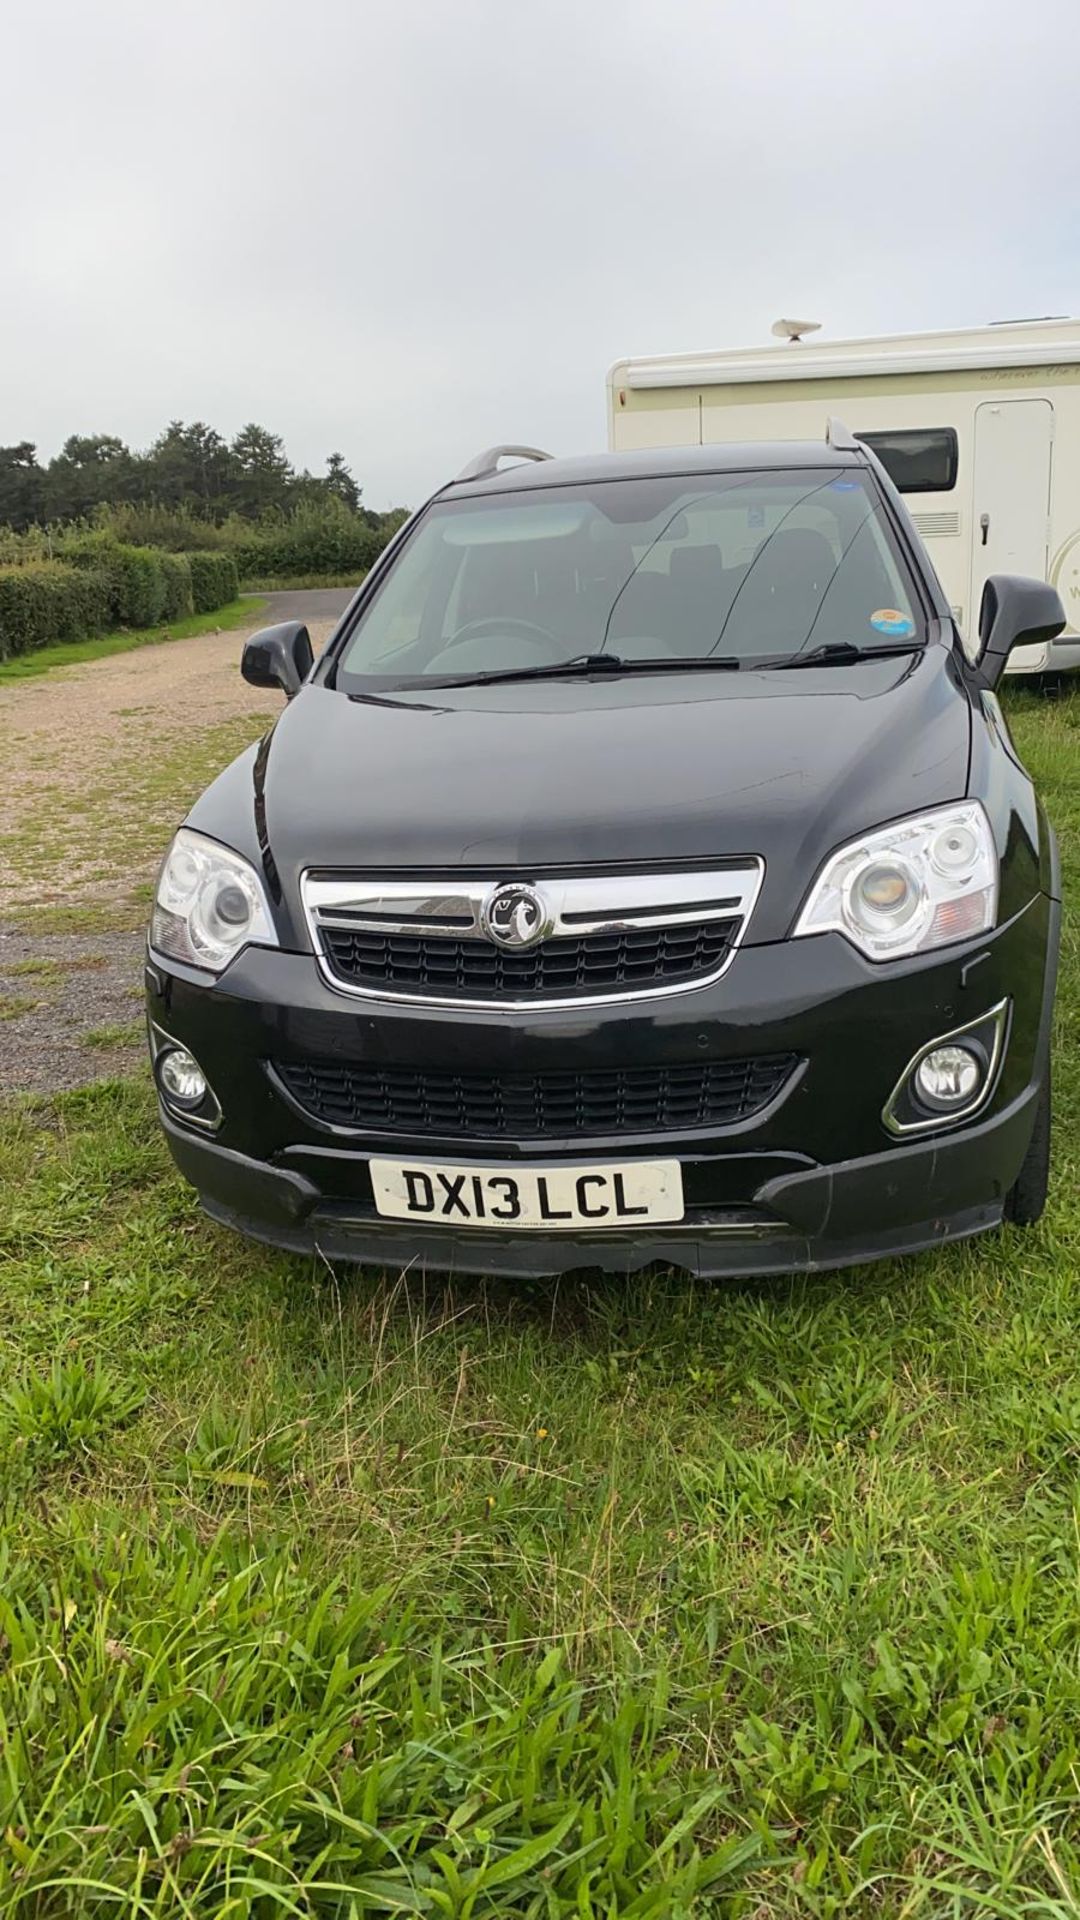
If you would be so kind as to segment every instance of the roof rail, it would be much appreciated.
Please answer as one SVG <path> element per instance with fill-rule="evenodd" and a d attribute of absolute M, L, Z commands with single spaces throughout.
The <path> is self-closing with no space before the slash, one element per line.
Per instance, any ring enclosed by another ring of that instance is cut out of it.
<path fill-rule="evenodd" d="M 860 443 L 843 422 L 836 417 L 830 416 L 827 421 L 826 436 L 826 443 L 835 450 L 853 451 L 858 450 Z"/>
<path fill-rule="evenodd" d="M 456 475 L 453 484 L 484 478 L 497 473 L 502 458 L 515 457 L 527 461 L 543 461 L 554 457 L 542 450 L 522 445 L 505 444 L 492 447 L 479 453 Z"/>

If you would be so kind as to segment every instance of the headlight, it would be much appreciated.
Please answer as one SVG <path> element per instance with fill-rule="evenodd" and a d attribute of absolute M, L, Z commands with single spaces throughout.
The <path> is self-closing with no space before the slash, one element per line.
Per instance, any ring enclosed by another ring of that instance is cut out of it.
<path fill-rule="evenodd" d="M 990 826 L 981 805 L 974 802 L 937 810 L 876 831 L 834 852 L 819 875 L 794 930 L 797 936 L 832 930 L 841 932 L 871 960 L 882 960 L 933 949 L 980 933 L 994 925 L 997 910 L 998 862 Z"/>
<path fill-rule="evenodd" d="M 151 944 L 157 951 L 216 974 L 221 972 L 245 945 L 252 943 L 273 946 L 278 945 L 261 883 L 251 863 L 218 843 L 188 829 L 180 829 L 171 846 L 159 878 L 150 931 Z"/>

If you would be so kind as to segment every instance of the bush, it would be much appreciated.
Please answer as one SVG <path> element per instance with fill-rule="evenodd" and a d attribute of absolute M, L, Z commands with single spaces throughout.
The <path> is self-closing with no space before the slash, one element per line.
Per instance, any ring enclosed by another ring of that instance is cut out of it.
<path fill-rule="evenodd" d="M 114 549 L 148 548 L 185 554 L 223 552 L 233 556 L 242 582 L 286 576 L 294 578 L 362 577 L 407 514 L 398 508 L 380 516 L 352 512 L 342 501 L 331 497 L 306 502 L 287 512 L 271 512 L 256 522 L 233 513 L 221 524 L 204 521 L 185 509 L 129 504 L 98 508 L 92 527 L 83 526 L 59 537 L 66 547 L 89 553 L 104 544 Z"/>
<path fill-rule="evenodd" d="M 112 586 L 112 624 L 134 628 L 152 626 L 161 621 L 214 610 L 235 600 L 239 591 L 236 562 L 228 551 L 198 551 L 184 554 L 120 543 L 104 530 L 83 533 L 63 543 L 63 558 L 80 567 L 104 567 Z"/>
<path fill-rule="evenodd" d="M 129 546 L 116 541 L 106 532 L 91 532 L 64 539 L 57 548 L 61 558 L 75 567 L 105 570 L 110 580 L 112 623 L 118 627 L 143 628 L 157 624 L 164 617 L 169 596 L 165 555 L 152 548 Z"/>
<path fill-rule="evenodd" d="M 102 569 L 72 570 L 74 577 L 69 593 L 69 604 L 74 605 L 77 621 L 77 630 L 57 635 L 58 639 L 79 639 L 107 631 L 110 624 L 111 583 L 107 572 Z"/>
<path fill-rule="evenodd" d="M 192 575 L 188 556 L 179 553 L 161 552 L 158 556 L 165 575 L 166 596 L 164 615 L 165 619 L 177 619 L 190 616 L 194 610 Z"/>
<path fill-rule="evenodd" d="M 213 549 L 227 545 L 227 536 L 214 522 L 200 519 L 187 508 L 144 504 L 126 503 L 99 507 L 94 514 L 94 526 L 114 541 L 127 545 L 146 546 L 178 552 Z"/>
<path fill-rule="evenodd" d="M 32 526 L 21 533 L 6 525 L 0 525 L 0 565 L 15 565 L 44 560 L 53 557 L 49 532 L 40 526 Z"/>
<path fill-rule="evenodd" d="M 0 566 L 0 661 L 42 646 L 85 639 L 117 627 L 142 628 L 223 606 L 238 598 L 236 563 L 228 553 L 173 554 L 123 546 L 91 534 L 65 545 L 63 559 L 28 559 L 22 564 Z"/>
<path fill-rule="evenodd" d="M 363 575 L 371 566 L 389 537 L 382 528 L 373 528 L 339 502 L 301 507 L 286 517 L 273 518 L 253 526 L 231 520 L 223 530 L 229 535 L 242 581 L 253 581 L 281 576 Z"/>
<path fill-rule="evenodd" d="M 212 551 L 195 551 L 186 556 L 189 567 L 194 610 L 198 613 L 208 612 L 237 600 L 239 591 L 239 581 L 236 561 L 231 553 Z"/>
<path fill-rule="evenodd" d="M 106 630 L 110 619 L 111 582 L 107 573 L 99 568 L 76 568 L 57 561 L 44 561 L 0 568 L 0 659 L 7 659 L 53 643 L 81 639 Z"/>
<path fill-rule="evenodd" d="M 117 546 L 108 564 L 117 586 L 117 617 L 119 625 L 134 628 L 144 628 L 154 625 L 163 618 L 168 594 L 164 555 L 153 549 Z"/>

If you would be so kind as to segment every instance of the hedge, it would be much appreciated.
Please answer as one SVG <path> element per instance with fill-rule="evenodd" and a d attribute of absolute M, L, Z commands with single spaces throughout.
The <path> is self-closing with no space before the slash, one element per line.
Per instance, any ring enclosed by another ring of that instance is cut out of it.
<path fill-rule="evenodd" d="M 195 613 L 208 612 L 237 600 L 239 591 L 239 580 L 237 564 L 233 554 L 216 551 L 193 551 L 185 556 L 190 570 L 191 587 Z"/>
<path fill-rule="evenodd" d="M 175 573 L 169 578 L 168 554 L 223 553 L 234 557 L 242 583 L 284 577 L 361 579 L 406 517 L 405 509 L 395 509 L 378 517 L 354 513 L 336 499 L 300 504 L 286 513 L 270 513 L 254 523 L 234 513 L 218 526 L 184 511 L 155 506 L 121 506 L 97 511 L 94 524 L 83 522 L 60 528 L 34 527 L 19 535 L 0 525 L 0 564 L 31 564 L 53 557 L 83 568 L 103 568 L 113 575 L 114 620 L 119 624 L 138 625 L 157 602 L 161 610 L 151 618 L 178 617 L 180 592 Z"/>
<path fill-rule="evenodd" d="M 0 660 L 49 644 L 80 639 L 107 630 L 110 623 L 111 582 L 102 569 L 76 569 L 55 560 L 24 565 L 0 567 Z"/>
<path fill-rule="evenodd" d="M 161 551 L 158 556 L 165 573 L 166 598 L 164 612 L 164 619 L 177 619 L 189 616 L 195 611 L 194 605 L 192 571 L 187 555 Z"/>
<path fill-rule="evenodd" d="M 129 548 L 91 536 L 59 560 L 45 560 L 0 567 L 0 661 L 48 645 L 88 638 L 121 625 L 133 628 L 148 627 L 195 612 L 209 612 L 238 598 L 237 568 L 231 555 L 215 553 L 168 554 L 149 549 Z"/>
<path fill-rule="evenodd" d="M 142 628 L 154 625 L 165 617 L 169 591 L 164 554 L 155 549 L 125 545 L 114 540 L 106 533 L 89 533 L 66 539 L 60 544 L 59 555 L 66 562 L 78 568 L 103 569 L 110 579 L 110 621 L 116 627 Z"/>
<path fill-rule="evenodd" d="M 278 577 L 355 574 L 358 578 L 371 567 L 389 537 L 382 529 L 370 528 L 352 516 L 333 517 L 299 512 L 282 524 L 253 530 L 250 538 L 233 546 L 241 581 L 252 582 Z"/>

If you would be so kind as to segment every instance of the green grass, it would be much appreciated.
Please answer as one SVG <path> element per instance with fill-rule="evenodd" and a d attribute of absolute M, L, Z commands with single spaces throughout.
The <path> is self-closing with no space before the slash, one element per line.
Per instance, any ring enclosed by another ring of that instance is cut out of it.
<path fill-rule="evenodd" d="M 33 1011 L 41 1003 L 32 997 L 21 995 L 0 996 L 0 1021 L 4 1021 L 16 1019 L 29 1012 Z"/>
<path fill-rule="evenodd" d="M 355 590 L 366 576 L 364 572 L 356 573 L 264 576 L 242 583 L 242 591 L 253 593 L 265 593 L 277 591 L 302 591 L 327 588 L 348 588 Z"/>
<path fill-rule="evenodd" d="M 79 971 L 99 971 L 107 965 L 106 957 L 101 955 L 76 955 L 61 959 L 52 957 L 33 957 L 11 964 L 4 969 L 10 976 L 27 976 L 40 978 L 44 981 L 57 981 L 67 973 Z"/>
<path fill-rule="evenodd" d="M 75 904 L 43 904 L 5 909 L 5 923 L 18 931 L 42 934 L 81 934 L 91 936 L 108 933 L 135 931 L 144 927 L 149 917 L 147 904 L 142 895 L 129 891 L 124 897 L 98 904 L 91 902 Z M 82 958 L 82 965 L 93 965 L 93 958 Z"/>
<path fill-rule="evenodd" d="M 15 978 L 25 976 L 40 979 L 44 982 L 54 981 L 62 977 L 62 969 L 59 962 L 53 959 L 33 957 L 7 966 L 4 971 Z"/>
<path fill-rule="evenodd" d="M 89 1049 L 106 1050 L 132 1046 L 143 1040 L 146 1032 L 145 1023 L 141 1018 L 130 1022 L 108 1024 L 87 1030 L 81 1037 L 81 1044 Z"/>
<path fill-rule="evenodd" d="M 123 630 L 83 641 L 65 643 L 39 649 L 29 654 L 0 662 L 0 683 L 35 677 L 59 667 L 81 664 L 143 647 L 257 623 L 266 603 L 244 596 L 211 613 L 199 614 L 147 630 Z"/>
<path fill-rule="evenodd" d="M 433 1920 L 839 1920 L 1073 1920 L 1080 1909 L 1080 969 L 1071 904 L 1080 870 L 1080 694 L 1052 705 L 1020 692 L 1008 710 L 1060 830 L 1069 906 L 1059 1021 L 1055 1187 L 1045 1222 L 925 1256 L 811 1280 L 705 1286 L 671 1275 L 517 1284 L 329 1269 L 262 1250 L 209 1225 L 169 1166 L 144 1076 L 0 1116 L 0 1474 L 7 1502 L 0 1542 L 0 1912 L 12 1918 L 431 1915 Z"/>

